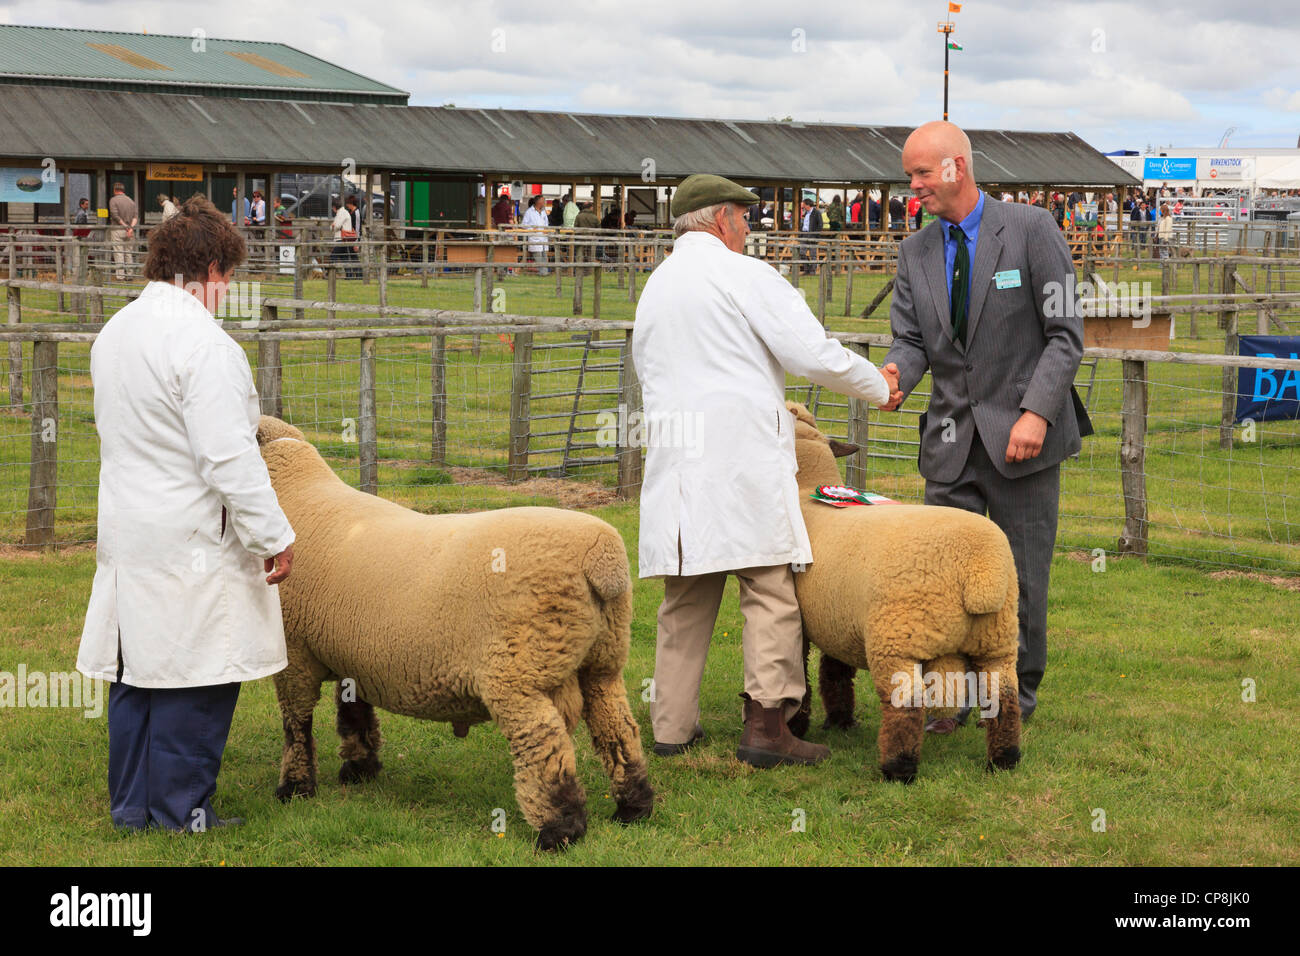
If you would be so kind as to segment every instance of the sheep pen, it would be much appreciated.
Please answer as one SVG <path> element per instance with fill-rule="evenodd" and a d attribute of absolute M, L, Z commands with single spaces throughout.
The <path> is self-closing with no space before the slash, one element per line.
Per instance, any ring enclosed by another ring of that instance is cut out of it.
<path fill-rule="evenodd" d="M 516 799 L 542 850 L 564 848 L 586 832 L 586 797 L 577 775 L 572 733 L 581 716 L 611 781 L 616 821 L 626 823 L 650 817 L 654 796 L 622 676 L 630 647 L 631 583 L 625 546 L 617 530 L 594 516 L 555 508 L 523 507 L 468 514 L 424 515 L 346 486 L 296 427 L 264 415 L 257 436 L 275 492 L 296 533 L 294 571 L 279 587 L 289 666 L 273 678 L 283 721 L 284 745 L 277 797 L 313 796 L 317 771 L 312 721 L 323 681 L 335 681 L 342 783 L 370 780 L 379 773 L 381 738 L 375 708 L 422 719 L 451 722 L 458 737 L 474 723 L 494 720 L 507 739 L 514 763 Z"/>
<path fill-rule="evenodd" d="M 830 727 L 852 727 L 856 670 L 869 669 L 883 708 L 878 742 L 880 769 L 886 780 L 914 781 L 924 734 L 925 690 L 931 690 L 929 675 L 980 673 L 994 695 L 979 723 L 987 729 L 987 768 L 1010 769 L 1020 760 L 1020 714 L 1016 665 L 1018 653 L 1018 582 L 1007 536 L 987 517 L 958 509 L 923 505 L 891 505 L 833 508 L 808 498 L 816 487 L 842 484 L 835 458 L 858 450 L 855 446 L 830 441 L 803 404 L 786 403 L 794 417 L 798 488 L 815 561 L 794 578 L 804 628 L 805 666 L 810 642 L 821 650 L 819 685 Z M 807 731 L 811 707 L 811 686 L 790 725 L 796 736 Z"/>

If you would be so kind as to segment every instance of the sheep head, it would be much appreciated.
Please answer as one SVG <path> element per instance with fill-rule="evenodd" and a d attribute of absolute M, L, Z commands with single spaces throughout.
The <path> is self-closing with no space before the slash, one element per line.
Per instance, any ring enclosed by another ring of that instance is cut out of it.
<path fill-rule="evenodd" d="M 848 456 L 859 450 L 859 446 L 832 439 L 818 429 L 816 419 L 803 404 L 787 401 L 786 407 L 795 417 L 795 442 L 797 466 L 797 482 L 800 489 L 813 488 L 822 485 L 839 485 L 842 481 L 835 458 Z"/>
<path fill-rule="evenodd" d="M 300 430 L 286 422 L 271 416 L 261 415 L 257 432 L 257 440 L 259 445 L 264 445 L 269 442 L 281 438 L 292 438 L 305 441 L 305 436 Z"/>

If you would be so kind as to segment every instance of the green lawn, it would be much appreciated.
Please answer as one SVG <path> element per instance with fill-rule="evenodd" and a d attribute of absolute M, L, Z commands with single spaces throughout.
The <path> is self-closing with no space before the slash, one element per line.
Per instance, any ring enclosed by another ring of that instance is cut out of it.
<path fill-rule="evenodd" d="M 880 864 L 1275 865 L 1300 863 L 1300 783 L 1293 743 L 1285 734 L 1300 690 L 1300 649 L 1294 641 L 1297 593 L 1266 581 L 1133 560 L 1111 560 L 1099 574 L 1086 554 L 1060 554 L 1055 562 L 1050 617 L 1050 661 L 1037 712 L 1023 734 L 1024 760 L 1014 772 L 991 775 L 983 770 L 983 733 L 972 727 L 925 743 L 919 779 L 912 787 L 881 782 L 875 767 L 879 706 L 860 675 L 856 730 L 822 732 L 817 700 L 812 738 L 832 747 L 832 759 L 820 767 L 753 771 L 733 759 L 740 726 L 740 619 L 733 580 L 719 616 L 702 693 L 703 723 L 711 741 L 685 758 L 648 758 L 657 798 L 653 819 L 627 830 L 606 821 L 612 803 L 584 727 L 578 730 L 579 769 L 593 820 L 587 839 L 563 856 L 538 856 L 513 796 L 511 766 L 504 738 L 488 723 L 458 741 L 447 726 L 382 714 L 384 771 L 372 784 L 340 786 L 331 703 L 321 703 L 316 722 L 322 781 L 316 799 L 281 806 L 274 798 L 282 736 L 270 680 L 244 686 L 215 800 L 219 812 L 247 817 L 246 827 L 193 837 L 118 834 L 108 822 L 106 721 L 64 709 L 0 709 L 0 864 L 113 865 L 648 864 Z M 0 670 L 65 671 L 72 669 L 94 565 L 93 552 L 83 549 L 56 554 L 0 558 Z M 637 580 L 631 658 L 624 677 L 647 748 L 651 741 L 641 682 L 653 673 L 655 615 L 663 585 Z M 621 530 L 635 567 L 637 509 L 622 504 L 596 511 Z M 495 808 L 505 810 L 506 830 L 499 838 L 490 828 Z M 1255 686 L 1256 702 L 1242 701 L 1247 679 Z M 449 493 L 446 486 L 427 485 L 430 496 Z M 805 832 L 791 830 L 800 809 Z"/>

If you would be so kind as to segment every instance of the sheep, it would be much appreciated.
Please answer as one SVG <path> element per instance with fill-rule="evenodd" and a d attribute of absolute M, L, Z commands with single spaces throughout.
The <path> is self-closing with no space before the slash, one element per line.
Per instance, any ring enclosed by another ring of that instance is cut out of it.
<path fill-rule="evenodd" d="M 833 508 L 809 499 L 808 494 L 818 486 L 842 484 L 835 458 L 858 451 L 856 446 L 830 441 L 804 406 L 788 401 L 787 408 L 795 415 L 796 477 L 815 561 L 795 577 L 804 630 L 805 673 L 809 641 L 821 650 L 820 684 L 829 727 L 852 727 L 854 703 L 853 679 L 858 668 L 870 669 L 883 712 L 878 742 L 881 774 L 888 780 L 912 783 L 916 776 L 922 738 L 925 694 L 916 685 L 921 674 L 966 674 L 969 663 L 997 691 L 997 713 L 979 721 L 987 730 L 987 769 L 1010 769 L 1019 762 L 1020 714 L 1016 666 L 1018 651 L 1018 581 L 1007 537 L 992 521 L 981 515 L 949 507 L 898 505 Z M 808 729 L 811 688 L 790 727 L 799 736 Z"/>
<path fill-rule="evenodd" d="M 630 647 L 631 583 L 625 546 L 616 529 L 592 515 L 552 508 L 522 507 L 468 514 L 423 515 L 345 485 L 297 428 L 264 415 L 257 434 L 276 496 L 297 534 L 293 572 L 279 587 L 289 664 L 273 678 L 283 720 L 284 744 L 277 798 L 315 795 L 317 767 L 311 721 L 323 681 L 335 681 L 342 784 L 371 779 L 379 773 L 381 738 L 375 708 L 423 719 L 451 722 L 458 737 L 473 724 L 493 719 L 507 739 L 513 760 L 517 801 L 542 850 L 562 849 L 586 834 L 586 798 L 576 775 L 572 733 L 581 715 L 612 783 L 616 822 L 626 823 L 650 817 L 653 801 L 637 723 L 630 710 L 622 675 Z"/>

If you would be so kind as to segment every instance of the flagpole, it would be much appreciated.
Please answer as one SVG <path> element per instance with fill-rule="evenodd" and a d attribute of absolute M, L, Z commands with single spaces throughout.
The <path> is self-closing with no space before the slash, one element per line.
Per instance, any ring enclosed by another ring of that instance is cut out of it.
<path fill-rule="evenodd" d="M 949 108 L 949 55 L 948 34 L 943 34 L 944 40 L 944 81 L 943 104 L 943 120 L 948 122 Z"/>

